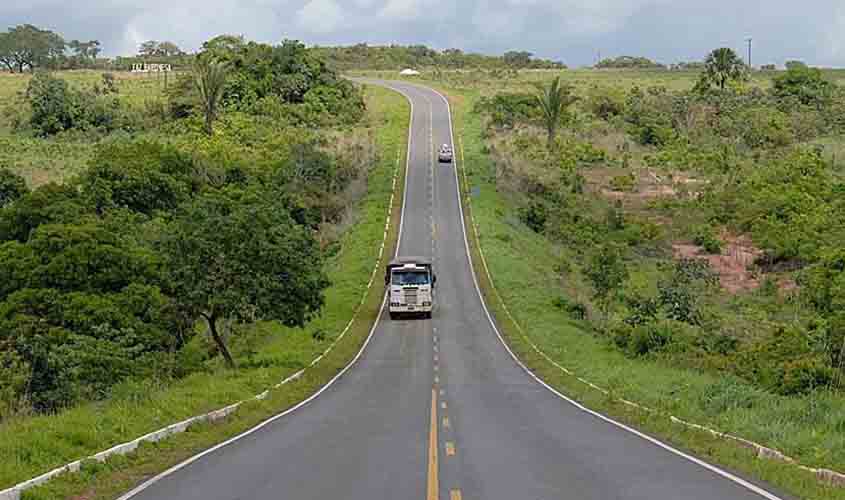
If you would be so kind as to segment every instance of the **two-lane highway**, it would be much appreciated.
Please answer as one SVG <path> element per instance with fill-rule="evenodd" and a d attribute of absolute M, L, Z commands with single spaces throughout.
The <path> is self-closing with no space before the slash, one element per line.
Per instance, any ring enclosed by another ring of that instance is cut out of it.
<path fill-rule="evenodd" d="M 647 500 L 780 498 L 758 487 L 580 409 L 542 386 L 511 357 L 492 326 L 476 288 L 467 254 L 455 166 L 436 163 L 435 147 L 453 142 L 447 101 L 434 91 L 405 83 L 372 81 L 406 94 L 413 107 L 399 254 L 432 256 L 438 278 L 434 319 L 390 321 L 384 313 L 362 357 L 350 371 L 310 404 L 248 435 L 154 479 L 123 498 L 191 500 L 444 499 L 524 500 L 555 499 L 640 499 Z"/>

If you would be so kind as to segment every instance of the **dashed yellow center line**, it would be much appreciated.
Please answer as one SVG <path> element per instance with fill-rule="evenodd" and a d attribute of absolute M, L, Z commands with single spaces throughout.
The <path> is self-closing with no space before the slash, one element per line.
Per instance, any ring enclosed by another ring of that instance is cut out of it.
<path fill-rule="evenodd" d="M 431 414 L 429 440 L 428 474 L 427 489 L 427 500 L 439 500 L 438 464 L 437 409 L 437 394 L 435 389 L 432 389 Z"/>
<path fill-rule="evenodd" d="M 449 441 L 445 443 L 446 456 L 454 456 L 456 452 L 455 445 L 453 442 Z"/>
<path fill-rule="evenodd" d="M 445 410 L 447 409 L 447 404 L 444 400 L 441 404 L 441 408 Z"/>
<path fill-rule="evenodd" d="M 434 362 L 438 362 L 439 361 L 439 357 L 436 353 L 434 356 Z"/>
<path fill-rule="evenodd" d="M 445 429 L 449 429 L 451 425 L 448 417 L 443 417 L 442 422 L 442 424 Z"/>
<path fill-rule="evenodd" d="M 435 376 L 434 378 L 434 382 L 435 384 L 439 383 L 439 376 Z"/>
<path fill-rule="evenodd" d="M 452 489 L 450 492 L 450 500 L 462 500 L 462 497 L 461 490 L 457 489 Z"/>

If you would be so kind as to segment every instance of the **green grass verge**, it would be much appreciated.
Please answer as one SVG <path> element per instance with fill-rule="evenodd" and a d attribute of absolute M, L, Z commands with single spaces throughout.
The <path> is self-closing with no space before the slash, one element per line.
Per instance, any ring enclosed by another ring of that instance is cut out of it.
<path fill-rule="evenodd" d="M 473 100 L 479 96 L 478 90 L 445 89 L 451 100 L 458 152 L 462 154 L 462 189 L 474 264 L 486 300 L 511 348 L 532 371 L 562 392 L 592 408 L 746 476 L 756 478 L 802 498 L 819 499 L 845 498 L 845 489 L 820 484 L 815 476 L 792 465 L 757 458 L 752 451 L 706 433 L 674 424 L 666 416 L 654 416 L 618 402 L 623 397 L 689 421 L 707 425 L 783 451 L 806 465 L 845 470 L 845 409 L 841 397 L 821 394 L 806 398 L 788 398 L 767 394 L 749 394 L 747 386 L 729 387 L 716 375 L 674 368 L 655 361 L 632 360 L 551 305 L 554 298 L 565 293 L 551 271 L 560 260 L 558 250 L 550 242 L 519 223 L 513 206 L 496 189 L 494 168 L 485 151 L 480 117 L 471 112 Z M 561 371 L 535 352 L 505 312 L 505 305 L 536 345 L 553 360 L 598 385 L 611 390 L 608 397 Z M 478 248 L 482 248 L 498 293 L 494 292 L 481 263 Z M 478 225 L 478 239 L 471 228 L 470 212 Z"/>
<path fill-rule="evenodd" d="M 83 406 L 55 415 L 13 420 L 0 425 L 0 490 L 67 463 L 109 448 L 175 422 L 222 407 L 257 394 L 307 365 L 339 335 L 357 309 L 377 259 L 393 184 L 394 169 L 399 168 L 394 203 L 390 208 L 392 220 L 384 255 L 391 255 L 396 241 L 401 205 L 409 107 L 403 96 L 381 88 L 367 87 L 366 93 L 370 117 L 380 151 L 380 162 L 369 173 L 367 194 L 359 205 L 356 224 L 343 236 L 341 250 L 329 265 L 328 272 L 333 284 L 326 292 L 326 305 L 321 315 L 302 329 L 291 329 L 272 324 L 257 325 L 256 337 L 269 339 L 258 353 L 243 361 L 239 370 L 197 374 L 161 389 L 145 383 L 126 385 L 108 401 Z M 377 316 L 384 291 L 376 279 L 351 329 L 329 354 L 300 378 L 271 393 L 266 400 L 248 402 L 222 423 L 195 426 L 185 433 L 156 444 L 145 444 L 129 456 L 115 458 L 104 464 L 86 464 L 80 474 L 68 474 L 23 495 L 28 499 L 85 498 L 111 498 L 147 477 L 253 426 L 261 421 L 294 405 L 316 391 L 342 369 L 359 350 Z M 325 332 L 324 340 L 314 340 L 314 332 Z"/>

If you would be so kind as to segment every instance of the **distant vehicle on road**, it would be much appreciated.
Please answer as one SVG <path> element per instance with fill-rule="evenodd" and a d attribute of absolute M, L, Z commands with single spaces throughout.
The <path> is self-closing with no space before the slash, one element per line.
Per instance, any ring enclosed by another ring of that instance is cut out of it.
<path fill-rule="evenodd" d="M 439 162 L 447 163 L 451 163 L 453 159 L 453 152 L 451 148 L 448 144 L 443 144 L 440 148 L 438 155 Z"/>
<path fill-rule="evenodd" d="M 391 319 L 396 319 L 402 314 L 408 314 L 421 315 L 426 318 L 431 318 L 433 307 L 433 290 L 436 279 L 430 260 L 422 257 L 399 257 L 389 262 L 386 269 L 385 284 L 389 291 L 389 312 Z"/>

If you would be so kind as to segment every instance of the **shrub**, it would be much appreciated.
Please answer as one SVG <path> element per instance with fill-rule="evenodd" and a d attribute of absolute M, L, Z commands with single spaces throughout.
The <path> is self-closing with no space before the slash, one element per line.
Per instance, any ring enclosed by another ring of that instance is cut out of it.
<path fill-rule="evenodd" d="M 674 334 L 671 322 L 662 321 L 658 322 L 644 324 L 634 328 L 631 334 L 627 348 L 627 352 L 631 355 L 637 357 L 644 356 L 661 351 L 665 348 L 672 342 Z"/>
<path fill-rule="evenodd" d="M 553 306 L 556 308 L 566 312 L 569 317 L 576 320 L 584 320 L 587 316 L 587 307 L 583 304 L 579 302 L 574 302 L 563 296 L 558 296 L 553 301 Z"/>
<path fill-rule="evenodd" d="M 720 254 L 722 247 L 721 241 L 715 234 L 714 229 L 710 226 L 699 226 L 694 230 L 693 241 L 695 244 L 703 248 L 708 254 Z"/>
<path fill-rule="evenodd" d="M 27 185 L 24 179 L 10 170 L 4 168 L 0 168 L 0 208 L 4 207 L 29 192 Z"/>
<path fill-rule="evenodd" d="M 626 174 L 613 177 L 610 181 L 610 186 L 614 191 L 627 192 L 631 192 L 635 190 L 637 184 L 637 180 L 635 175 L 632 173 L 630 174 Z"/>
<path fill-rule="evenodd" d="M 520 210 L 520 219 L 534 232 L 543 234 L 548 216 L 548 211 L 546 206 L 544 203 L 537 201 L 533 201 L 527 206 Z"/>
<path fill-rule="evenodd" d="M 45 72 L 38 72 L 29 82 L 26 93 L 32 112 L 30 120 L 30 124 L 37 134 L 46 136 L 55 134 L 59 132 L 73 128 L 83 113 L 77 96 L 68 86 L 66 81 L 52 76 Z"/>
<path fill-rule="evenodd" d="M 587 106 L 593 114 L 605 120 L 608 120 L 616 116 L 622 115 L 625 110 L 625 94 L 615 88 L 610 88 L 592 87 L 588 92 L 586 100 Z"/>

